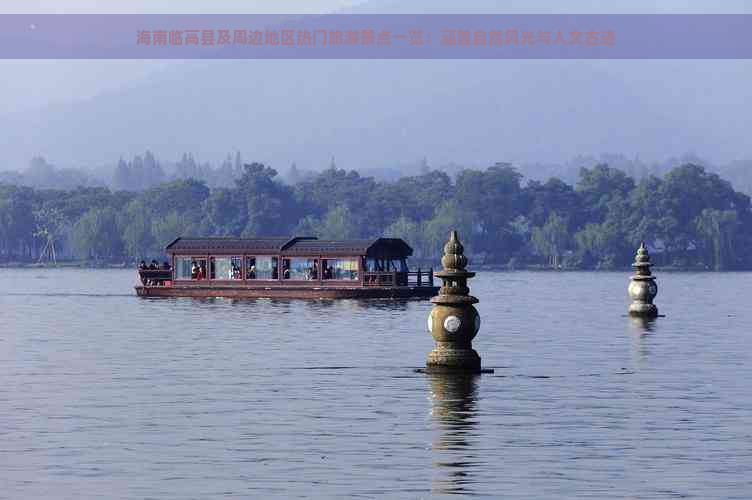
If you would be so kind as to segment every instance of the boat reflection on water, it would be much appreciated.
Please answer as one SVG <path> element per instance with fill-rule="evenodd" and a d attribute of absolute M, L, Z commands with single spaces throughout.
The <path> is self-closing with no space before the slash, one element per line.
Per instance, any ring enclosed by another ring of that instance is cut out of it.
<path fill-rule="evenodd" d="M 477 437 L 476 426 L 478 375 L 468 374 L 429 374 L 431 391 L 430 395 L 432 407 L 431 415 L 435 426 L 436 437 L 433 441 L 432 448 L 435 457 L 433 463 L 435 469 L 432 484 L 432 494 L 450 494 L 467 495 L 473 493 L 473 469 L 480 464 L 480 457 L 476 455 L 474 441 Z"/>

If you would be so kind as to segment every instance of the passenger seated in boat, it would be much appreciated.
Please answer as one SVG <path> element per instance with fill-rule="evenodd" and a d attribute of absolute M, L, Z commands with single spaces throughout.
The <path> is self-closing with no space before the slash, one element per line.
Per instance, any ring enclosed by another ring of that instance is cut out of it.
<path fill-rule="evenodd" d="M 248 271 L 248 275 L 247 278 L 250 279 L 256 279 L 256 269 L 255 265 L 252 265 Z"/>
<path fill-rule="evenodd" d="M 194 279 L 198 279 L 198 273 L 199 269 L 197 264 L 194 260 L 192 263 L 191 274 L 191 279 L 196 280 Z"/>
<path fill-rule="evenodd" d="M 171 270 L 171 266 L 167 261 L 163 262 L 161 269 L 167 271 Z"/>
<path fill-rule="evenodd" d="M 150 266 L 149 264 L 149 269 L 152 270 L 158 270 L 159 266 L 156 260 L 152 260 Z"/>
<path fill-rule="evenodd" d="M 147 268 L 146 262 L 143 260 L 139 262 L 138 269 L 141 270 L 146 270 Z"/>
<path fill-rule="evenodd" d="M 198 267 L 197 280 L 204 280 L 206 276 L 206 271 L 204 266 L 202 265 Z"/>

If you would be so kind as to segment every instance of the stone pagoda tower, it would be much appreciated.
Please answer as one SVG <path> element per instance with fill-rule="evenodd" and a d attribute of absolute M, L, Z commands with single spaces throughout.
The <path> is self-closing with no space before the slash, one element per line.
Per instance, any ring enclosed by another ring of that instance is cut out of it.
<path fill-rule="evenodd" d="M 428 328 L 436 342 L 436 346 L 428 355 L 426 372 L 450 372 L 455 371 L 481 373 L 481 359 L 470 343 L 477 334 L 480 327 L 480 317 L 473 304 L 477 303 L 478 299 L 469 295 L 467 280 L 476 274 L 466 270 L 467 259 L 464 255 L 464 248 L 459 239 L 457 231 L 452 231 L 450 238 L 445 246 L 442 260 L 443 270 L 434 274 L 444 282 L 437 296 L 430 300 L 435 304 L 428 318 Z"/>
<path fill-rule="evenodd" d="M 629 314 L 632 316 L 645 317 L 658 317 L 658 308 L 652 303 L 658 291 L 654 276 L 652 276 L 650 268 L 651 266 L 649 253 L 643 241 L 637 251 L 635 261 L 631 266 L 635 268 L 635 275 L 631 277 L 630 283 L 628 287 L 628 292 L 632 302 L 629 307 Z"/>

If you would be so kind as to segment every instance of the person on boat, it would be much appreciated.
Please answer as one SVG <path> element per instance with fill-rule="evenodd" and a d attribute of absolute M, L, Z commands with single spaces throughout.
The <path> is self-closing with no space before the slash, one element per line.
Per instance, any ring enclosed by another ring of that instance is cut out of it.
<path fill-rule="evenodd" d="M 147 270 L 147 265 L 145 261 L 143 260 L 139 262 L 138 268 L 139 274 L 142 284 L 142 285 L 147 286 L 149 280 L 144 276 L 143 271 Z"/>
<path fill-rule="evenodd" d="M 313 266 L 311 269 L 310 274 L 310 278 L 311 280 L 315 280 L 318 279 L 318 268 L 317 270 L 318 265 L 316 261 L 315 260 Z"/>
<path fill-rule="evenodd" d="M 166 261 L 164 261 L 162 265 L 161 269 L 167 271 L 171 270 L 171 265 Z"/>
<path fill-rule="evenodd" d="M 200 265 L 198 268 L 197 276 L 197 280 L 204 280 L 206 275 L 206 273 L 204 265 Z"/>
<path fill-rule="evenodd" d="M 150 270 L 158 270 L 159 266 L 157 261 L 153 259 L 150 264 L 149 267 Z"/>
<path fill-rule="evenodd" d="M 250 279 L 256 279 L 256 269 L 255 265 L 252 265 L 248 271 L 248 275 L 247 278 Z"/>
<path fill-rule="evenodd" d="M 191 279 L 195 280 L 196 278 L 197 280 L 198 271 L 198 267 L 196 262 L 194 261 L 192 262 L 191 275 Z"/>

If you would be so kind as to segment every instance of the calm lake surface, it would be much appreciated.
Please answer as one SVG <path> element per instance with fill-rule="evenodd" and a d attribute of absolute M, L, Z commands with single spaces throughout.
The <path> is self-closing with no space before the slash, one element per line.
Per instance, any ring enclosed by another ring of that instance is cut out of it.
<path fill-rule="evenodd" d="M 415 373 L 434 344 L 425 328 L 430 302 L 185 299 L 139 299 L 133 290 L 137 274 L 131 270 L 3 269 L 0 306 L 0 498 L 220 498 L 427 498 L 456 495 L 496 498 L 752 498 L 752 274 L 658 273 L 660 319 L 648 326 L 626 318 L 628 273 L 483 272 L 470 282 L 483 322 L 474 346 L 494 374 L 461 380 Z"/>

